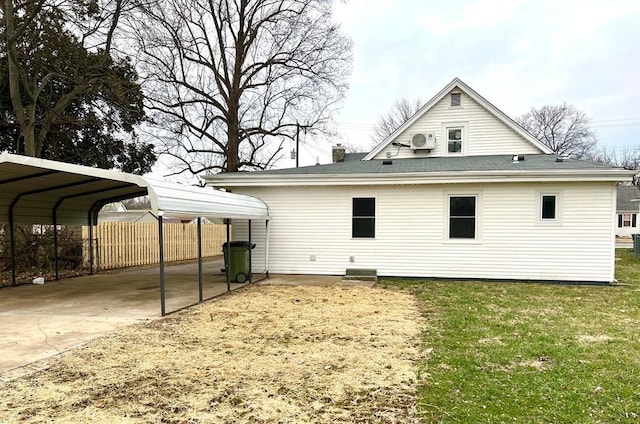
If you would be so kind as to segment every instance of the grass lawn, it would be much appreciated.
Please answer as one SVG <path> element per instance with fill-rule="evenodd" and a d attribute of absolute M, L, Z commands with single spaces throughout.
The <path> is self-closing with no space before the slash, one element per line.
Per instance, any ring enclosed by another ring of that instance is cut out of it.
<path fill-rule="evenodd" d="M 418 392 L 418 412 L 425 422 L 479 423 L 591 423 L 640 422 L 640 261 L 628 250 L 617 250 L 617 286 L 587 286 L 513 283 L 385 281 L 380 284 L 386 288 L 412 292 L 418 297 L 426 323 L 423 334 L 423 348 L 427 356 L 420 366 L 421 383 Z"/>
<path fill-rule="evenodd" d="M 584 286 L 555 284 L 421 281 L 382 281 L 375 287 L 253 286 L 161 320 L 132 326 L 52 358 L 49 367 L 34 374 L 0 381 L 0 423 L 154 422 L 197 423 L 353 423 L 440 423 L 640 423 L 640 261 L 628 250 L 618 250 L 617 273 L 619 283 L 613 286 Z"/>

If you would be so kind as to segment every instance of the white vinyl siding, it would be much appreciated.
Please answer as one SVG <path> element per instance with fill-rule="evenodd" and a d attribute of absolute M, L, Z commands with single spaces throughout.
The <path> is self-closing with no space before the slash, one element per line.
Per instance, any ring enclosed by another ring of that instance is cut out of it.
<path fill-rule="evenodd" d="M 394 158 L 429 157 L 447 156 L 447 135 L 444 131 L 448 123 L 465 122 L 467 126 L 464 138 L 468 145 L 463 147 L 463 153 L 470 156 L 481 155 L 516 154 L 539 154 L 541 151 L 519 135 L 477 102 L 464 93 L 461 93 L 461 107 L 451 107 L 450 97 L 446 96 L 424 115 L 397 137 L 395 141 L 408 145 L 410 141 L 410 134 L 435 132 L 437 141 L 436 148 L 429 152 L 419 150 L 414 153 L 410 148 L 399 148 L 390 144 L 376 155 L 375 159 L 385 159 L 388 151 Z"/>
<path fill-rule="evenodd" d="M 441 185 L 303 187 L 236 188 L 234 192 L 256 196 L 268 203 L 272 219 L 269 253 L 269 268 L 271 273 L 344 275 L 346 268 L 374 268 L 382 276 L 551 280 L 611 282 L 613 278 L 614 185 L 610 183 L 519 183 L 496 183 L 492 184 L 466 184 L 457 188 L 467 193 L 481 193 L 476 224 L 482 228 L 481 243 L 452 243 L 446 239 L 446 200 L 456 185 Z M 351 231 L 352 197 L 376 197 L 376 239 L 353 239 Z M 562 192 L 562 201 L 557 204 L 563 219 L 558 225 L 540 225 L 538 217 L 540 193 L 553 193 Z M 246 232 L 246 223 L 234 221 L 234 239 L 241 239 Z M 260 259 L 260 245 L 256 250 L 255 261 Z"/>

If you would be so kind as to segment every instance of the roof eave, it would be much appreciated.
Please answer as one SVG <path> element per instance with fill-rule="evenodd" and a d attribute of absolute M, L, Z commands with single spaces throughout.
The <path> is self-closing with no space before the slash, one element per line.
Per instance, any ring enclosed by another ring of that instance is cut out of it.
<path fill-rule="evenodd" d="M 218 187 L 258 187 L 281 186 L 358 185 L 386 185 L 486 183 L 523 182 L 616 182 L 630 180 L 637 171 L 610 169 L 602 170 L 594 169 L 577 170 L 510 171 L 506 170 L 486 171 L 456 171 L 434 172 L 390 173 L 336 174 L 320 175 L 316 174 L 264 175 L 252 177 L 248 174 L 243 176 L 208 178 L 206 184 Z"/>

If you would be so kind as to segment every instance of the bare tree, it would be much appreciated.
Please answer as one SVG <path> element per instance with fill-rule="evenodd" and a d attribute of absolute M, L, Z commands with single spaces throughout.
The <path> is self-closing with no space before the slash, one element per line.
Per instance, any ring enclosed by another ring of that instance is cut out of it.
<path fill-rule="evenodd" d="M 338 103 L 344 96 L 351 60 L 351 42 L 341 34 L 339 26 L 331 21 L 331 0 L 159 0 L 141 8 L 144 18 L 134 23 L 140 47 L 139 64 L 146 81 L 144 85 L 150 110 L 154 113 L 154 135 L 163 141 L 165 153 L 174 159 L 173 174 L 266 169 L 277 159 L 285 137 L 293 139 L 300 128 L 322 130 L 328 123 Z"/>
<path fill-rule="evenodd" d="M 375 143 L 379 143 L 391 134 L 419 110 L 422 105 L 422 101 L 418 98 L 411 100 L 405 98 L 401 98 L 396 100 L 390 110 L 379 117 L 374 126 L 374 130 L 373 139 Z"/>
<path fill-rule="evenodd" d="M 586 158 L 595 161 L 631 170 L 640 170 L 640 146 L 608 147 L 604 146 L 595 150 Z"/>
<path fill-rule="evenodd" d="M 590 127 L 590 119 L 584 112 L 577 110 L 574 106 L 564 103 L 560 105 L 547 105 L 538 109 L 533 108 L 528 112 L 514 120 L 534 136 L 534 137 L 547 146 L 555 153 L 576 158 L 588 158 L 596 150 L 598 139 Z"/>

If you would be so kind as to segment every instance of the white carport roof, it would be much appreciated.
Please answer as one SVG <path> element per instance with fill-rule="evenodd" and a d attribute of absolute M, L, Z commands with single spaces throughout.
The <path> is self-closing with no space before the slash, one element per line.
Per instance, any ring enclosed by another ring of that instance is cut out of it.
<path fill-rule="evenodd" d="M 132 174 L 4 153 L 0 157 L 0 222 L 10 222 L 11 210 L 14 223 L 63 224 L 88 224 L 90 216 L 95 216 L 102 205 L 115 201 L 149 194 L 153 213 L 182 217 L 212 217 L 269 220 L 268 207 L 262 200 L 253 197 L 224 192 L 210 188 L 202 188 L 149 179 Z"/>

